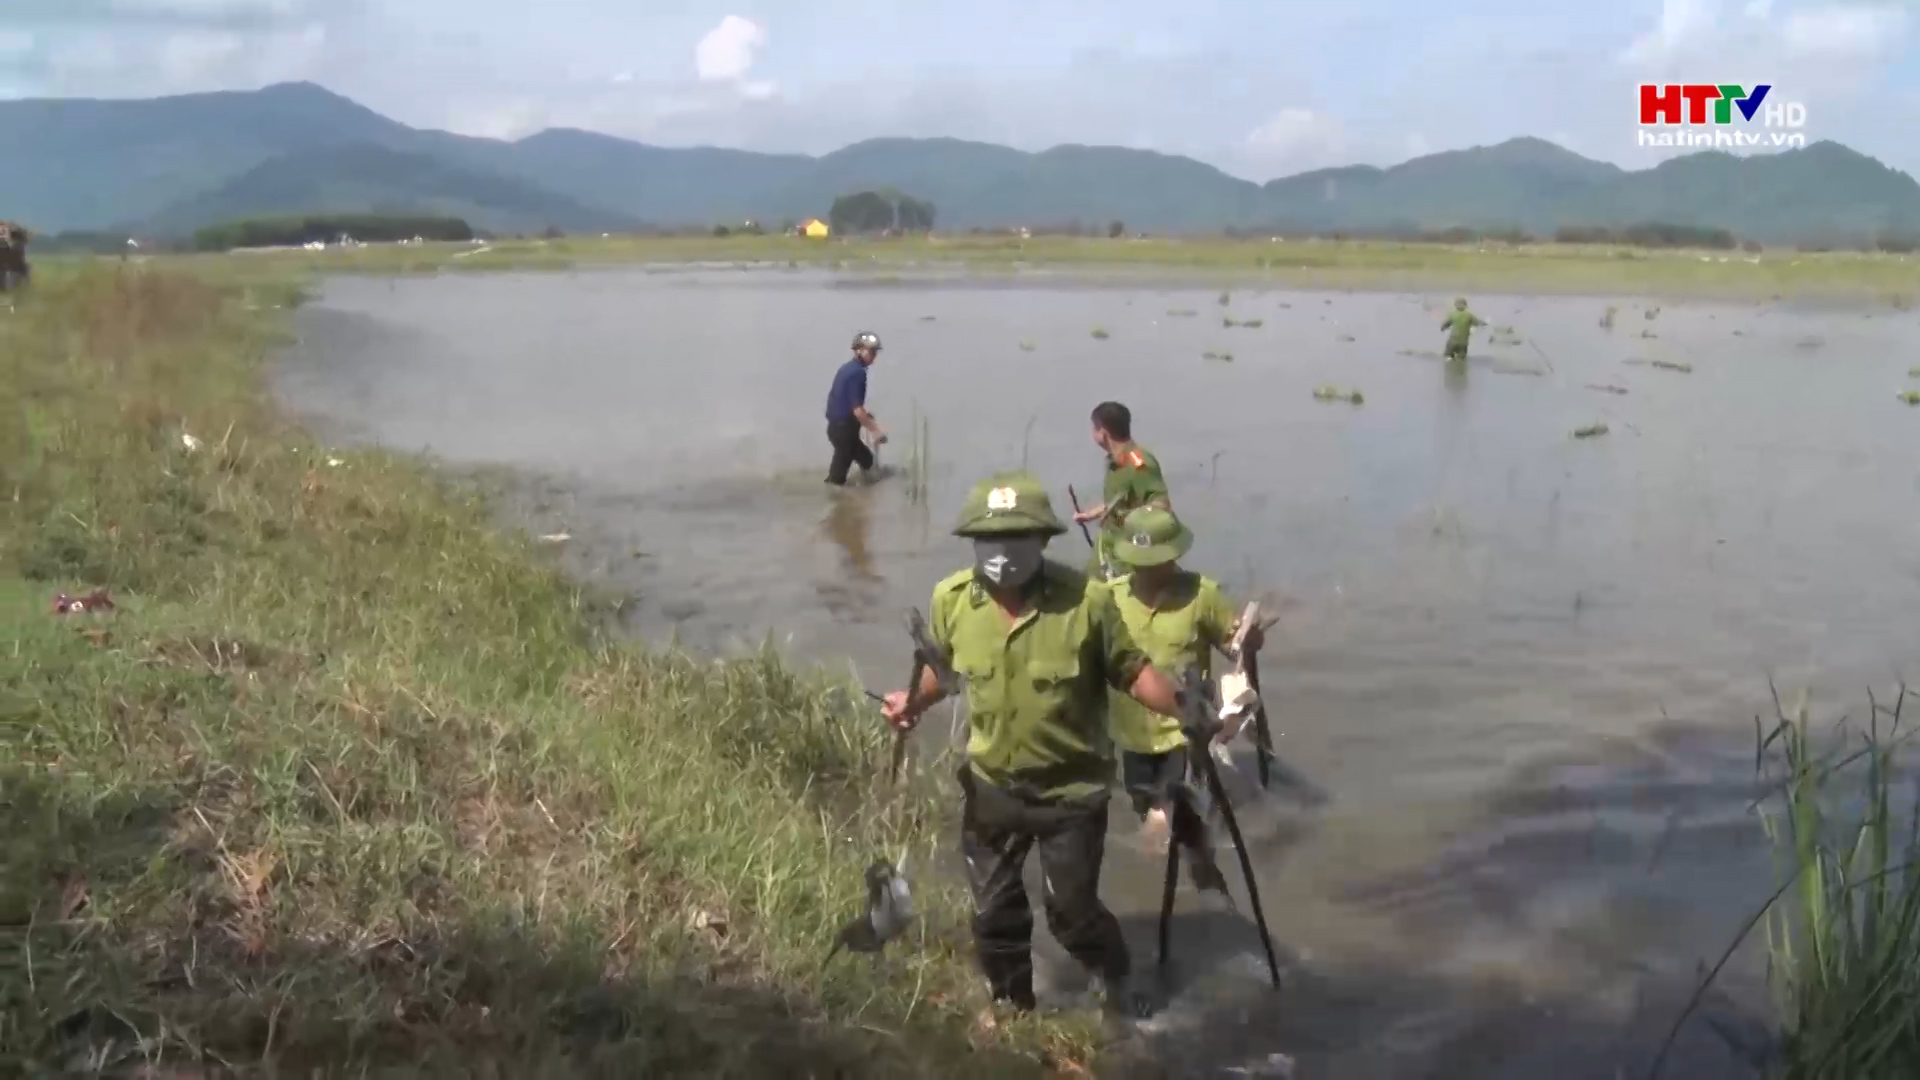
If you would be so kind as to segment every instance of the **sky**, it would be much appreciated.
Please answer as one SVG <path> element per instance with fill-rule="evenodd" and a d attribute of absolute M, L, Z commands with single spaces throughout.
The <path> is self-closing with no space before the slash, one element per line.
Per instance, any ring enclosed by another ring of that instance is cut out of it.
<path fill-rule="evenodd" d="M 1920 16 L 1917 0 L 1624 0 L 1592 6 L 1507 0 L 1340 0 L 1334 4 L 1270 0 L 976 0 L 385 0 L 0 0 L 0 97 L 140 97 L 311 80 L 407 124 L 510 139 L 547 127 L 580 127 L 660 145 L 711 145 L 817 154 L 875 136 L 955 136 L 1037 150 L 1062 143 L 1119 145 L 1191 156 L 1253 181 L 1349 162 L 1389 165 L 1417 155 L 1533 135 L 1626 167 L 1652 166 L 1663 152 L 1637 145 L 1637 84 L 1643 81 L 1771 84 L 1770 101 L 1803 103 L 1808 141 L 1833 138 L 1914 175 L 1920 170 L 1920 64 L 1914 47 Z"/>

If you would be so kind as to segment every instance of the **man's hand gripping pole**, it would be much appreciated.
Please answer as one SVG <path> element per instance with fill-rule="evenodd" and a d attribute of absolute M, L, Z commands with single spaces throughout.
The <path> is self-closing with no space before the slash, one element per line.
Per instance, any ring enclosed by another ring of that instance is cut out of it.
<path fill-rule="evenodd" d="M 930 670 L 934 673 L 941 697 L 953 693 L 959 681 L 944 651 L 933 638 L 925 619 L 918 608 L 908 610 L 907 629 L 913 645 L 914 658 L 911 677 L 907 685 L 907 715 L 917 720 L 920 711 L 925 705 L 922 681 L 925 673 Z M 896 728 L 889 774 L 889 783 L 897 783 L 903 767 L 910 727 Z"/>

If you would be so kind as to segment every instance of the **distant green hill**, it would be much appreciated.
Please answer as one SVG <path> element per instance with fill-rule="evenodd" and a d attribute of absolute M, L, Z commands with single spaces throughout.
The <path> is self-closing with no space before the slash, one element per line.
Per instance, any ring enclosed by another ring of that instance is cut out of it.
<path fill-rule="evenodd" d="M 182 237 L 208 225 L 244 218 L 274 217 L 290 213 L 432 215 L 462 218 L 475 227 L 502 232 L 537 232 L 551 226 L 570 231 L 632 230 L 640 223 L 615 212 L 591 207 L 523 180 L 454 164 L 428 154 L 403 152 L 371 142 L 292 152 L 269 159 L 212 190 L 167 206 L 146 220 L 151 232 Z"/>
<path fill-rule="evenodd" d="M 1833 142 L 1775 155 L 1740 158 L 1705 152 L 1634 172 L 1590 160 L 1537 138 L 1434 154 L 1385 169 L 1360 166 L 1315 171 L 1259 185 L 1183 157 L 1112 147 L 1062 146 L 1038 153 L 955 139 L 874 138 L 819 157 L 706 148 L 668 149 L 577 130 L 547 130 L 512 143 L 409 128 L 312 84 L 281 84 L 263 89 L 132 101 L 34 100 L 0 102 L 0 145 L 9 148 L 0 176 L 0 213 L 46 230 L 125 229 L 177 234 L 210 221 L 248 215 L 370 211 L 453 214 L 494 230 L 599 230 L 824 216 L 835 197 L 864 189 L 895 188 L 935 204 L 940 228 L 1123 222 L 1130 228 L 1164 232 L 1270 228 L 1303 231 L 1520 227 L 1542 235 L 1560 227 L 1658 222 L 1723 228 L 1765 242 L 1854 240 L 1889 232 L 1920 233 L 1920 186 L 1910 177 Z"/>

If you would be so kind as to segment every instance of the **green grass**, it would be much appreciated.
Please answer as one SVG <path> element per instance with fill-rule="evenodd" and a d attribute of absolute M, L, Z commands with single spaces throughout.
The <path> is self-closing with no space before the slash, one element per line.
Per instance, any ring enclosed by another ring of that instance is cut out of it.
<path fill-rule="evenodd" d="M 1466 291 L 1766 299 L 1777 296 L 1846 298 L 1904 310 L 1920 292 L 1920 261 L 1884 254 L 1775 252 L 1752 254 L 1565 244 L 1477 245 L 1373 241 L 1272 241 L 1264 239 L 1166 238 L 1117 242 L 1094 238 L 950 236 L 820 241 L 785 237 L 612 237 L 493 241 L 481 247 L 454 244 L 384 245 L 320 252 L 292 250 L 170 257 L 195 264 L 200 273 L 253 277 L 286 269 L 381 273 L 559 269 L 610 265 L 710 263 L 792 270 L 808 266 L 851 272 L 896 273 L 903 268 L 963 268 L 974 273 L 1005 274 L 1027 266 L 1061 266 L 1193 278 L 1195 284 L 1231 282 L 1260 287 Z M 1222 307 L 1232 302 L 1229 291 L 1220 293 Z"/>
<path fill-rule="evenodd" d="M 1779 1018 L 1778 1038 L 1768 1050 L 1767 1074 L 1779 1080 L 1893 1080 L 1920 1075 L 1920 790 L 1915 773 L 1901 764 L 1899 750 L 1913 733 L 1903 729 L 1903 708 L 1913 692 L 1902 686 L 1890 707 L 1869 696 L 1869 720 L 1864 729 L 1842 717 L 1825 739 L 1815 735 L 1804 693 L 1791 711 L 1775 697 L 1775 719 L 1769 728 L 1756 717 L 1756 764 L 1764 785 L 1756 807 L 1780 865 L 1780 884 L 1721 955 L 1675 1021 L 1647 1076 L 1656 1080 L 1680 1030 L 1751 933 L 1764 925 L 1769 972 Z"/>
<path fill-rule="evenodd" d="M 0 488 L 0 797 L 7 871 L 0 883 L 0 1074 L 146 1062 L 349 1072 L 397 1068 L 485 1075 L 1024 1075 L 1091 1055 L 1093 1025 L 1080 1017 L 968 1030 L 982 999 L 966 953 L 965 904 L 929 867 L 947 835 L 933 778 L 922 772 L 904 793 L 884 789 L 887 736 L 856 693 L 787 669 L 770 653 L 725 662 L 646 652 L 610 639 L 607 603 L 562 578 L 522 536 L 499 533 L 484 490 L 398 456 L 327 450 L 277 415 L 261 393 L 261 366 L 298 294 L 291 274 L 239 275 L 240 255 L 199 276 L 159 264 L 49 265 L 0 318 L 0 417 Z M 916 936 L 881 959 L 822 962 L 837 928 L 857 911 L 865 863 L 905 852 L 928 914 Z M 52 595 L 110 586 L 117 611 L 58 618 Z"/>
<path fill-rule="evenodd" d="M 1871 702 L 1872 719 L 1864 732 L 1843 727 L 1836 748 L 1817 747 L 1804 701 L 1789 716 L 1785 710 L 1762 748 L 1777 747 L 1776 800 L 1764 819 L 1787 868 L 1787 889 L 1767 917 L 1769 954 L 1785 1026 L 1783 1077 L 1787 1080 L 1869 1080 L 1920 1075 L 1920 834 L 1920 798 L 1913 798 L 1913 776 L 1898 767 L 1897 750 L 1907 733 L 1901 730 L 1901 708 L 1909 694 L 1903 688 L 1893 707 Z M 1910 804 L 1894 805 L 1902 794 Z"/>

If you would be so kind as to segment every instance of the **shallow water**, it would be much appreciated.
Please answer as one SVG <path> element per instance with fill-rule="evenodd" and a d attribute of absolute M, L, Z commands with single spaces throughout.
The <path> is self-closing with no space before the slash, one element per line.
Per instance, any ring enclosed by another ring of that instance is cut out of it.
<path fill-rule="evenodd" d="M 891 686 L 908 670 L 900 613 L 967 556 L 948 530 L 967 486 L 993 470 L 1029 464 L 1066 512 L 1068 485 L 1097 500 L 1101 465 L 1086 414 L 1106 397 L 1128 402 L 1198 540 L 1186 564 L 1284 605 L 1262 665 L 1283 756 L 1333 797 L 1311 813 L 1276 797 L 1245 808 L 1266 909 L 1299 980 L 1290 995 L 1266 996 L 1252 924 L 1182 890 L 1175 948 L 1180 1000 L 1158 1029 L 1197 1031 L 1236 1054 L 1296 1053 L 1307 1076 L 1536 1075 L 1610 1076 L 1662 1039 L 1697 964 L 1711 963 L 1768 887 L 1771 873 L 1750 798 L 1753 715 L 1770 711 L 1768 676 L 1837 712 L 1898 681 L 1919 650 L 1920 414 L 1897 402 L 1920 330 L 1912 314 L 1743 305 L 1476 296 L 1473 310 L 1518 336 L 1480 340 L 1464 373 L 1436 362 L 1443 295 L 1218 292 L 1015 279 L 868 281 L 803 272 L 637 271 L 335 281 L 299 315 L 300 341 L 282 368 L 282 393 L 338 433 L 468 463 L 508 463 L 549 479 L 527 510 L 536 532 L 570 531 L 576 568 L 637 592 L 635 629 L 710 649 L 750 645 L 770 633 L 792 652 Z M 916 412 L 929 420 L 932 453 L 926 506 L 896 479 L 834 495 L 823 490 L 825 384 L 856 329 L 876 330 L 887 346 L 871 375 L 870 406 L 895 435 L 881 462 L 904 462 Z M 1159 869 L 1117 818 L 1107 890 L 1150 966 Z M 1669 1075 L 1733 1075 L 1724 1050 L 1708 1046 Z M 1751 957 L 1728 977 L 1736 1000 L 1758 1001 Z M 1322 383 L 1364 390 L 1363 407 L 1314 400 Z M 1085 545 L 1069 533 L 1053 552 L 1080 564 Z M 1599 420 L 1611 433 L 1577 441 L 1570 432 Z"/>

